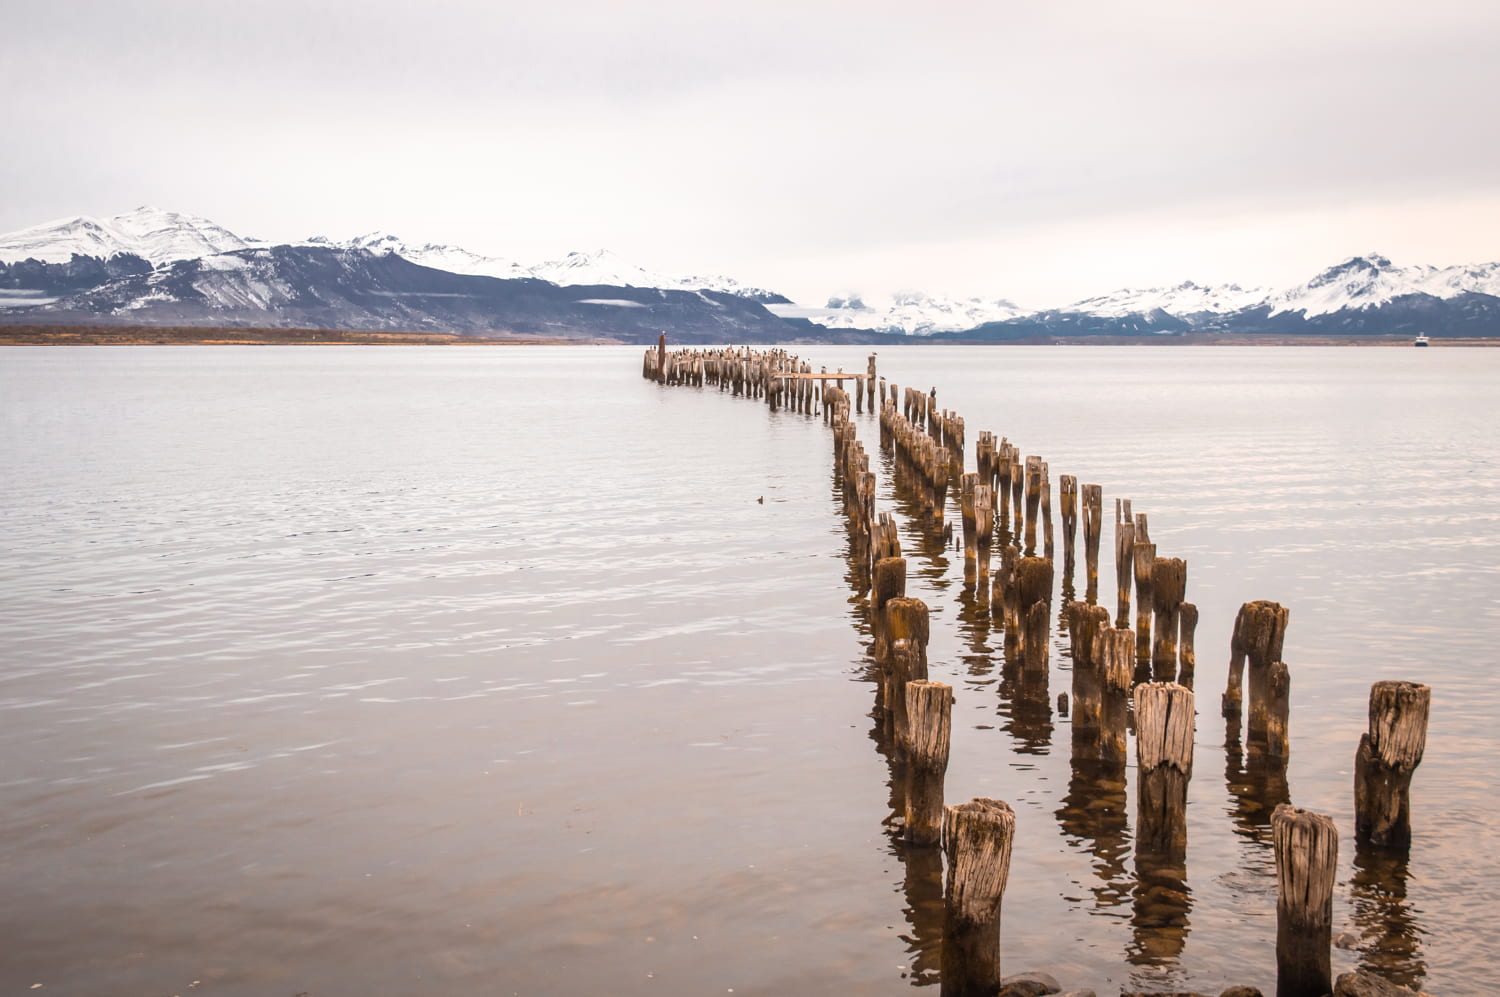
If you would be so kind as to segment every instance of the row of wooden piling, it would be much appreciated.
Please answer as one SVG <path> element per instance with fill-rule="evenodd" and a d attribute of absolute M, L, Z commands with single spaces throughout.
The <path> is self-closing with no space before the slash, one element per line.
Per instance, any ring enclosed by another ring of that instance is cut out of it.
<path fill-rule="evenodd" d="M 1193 763 L 1196 606 L 1186 601 L 1187 565 L 1182 559 L 1159 557 L 1145 516 L 1120 499 L 1115 505 L 1116 613 L 1098 605 L 1098 557 L 1103 521 L 1102 488 L 1063 474 L 1058 485 L 1064 544 L 1064 590 L 1071 593 L 1080 513 L 1085 552 L 1086 598 L 1068 602 L 1064 617 L 1071 639 L 1074 754 L 1123 771 L 1133 700 L 1136 739 L 1138 876 L 1185 874 L 1187 790 Z M 903 838 L 912 848 L 943 846 L 946 858 L 943 994 L 993 993 L 1000 978 L 998 913 L 1008 873 L 1015 814 L 1004 801 L 983 799 L 945 808 L 943 785 L 951 739 L 952 688 L 928 678 L 929 609 L 906 593 L 906 565 L 893 515 L 876 511 L 874 475 L 850 417 L 850 397 L 838 380 L 812 391 L 833 431 L 835 464 L 861 585 L 868 588 L 880 718 L 900 753 Z M 934 520 L 943 520 L 949 480 L 958 477 L 966 581 L 1004 628 L 1008 654 L 1027 672 L 1046 675 L 1054 582 L 1050 478 L 1047 463 L 984 431 L 977 435 L 975 473 L 963 472 L 964 422 L 957 414 L 936 408 L 936 391 L 899 390 L 880 386 L 880 438 Z M 1281 803 L 1271 818 L 1278 880 L 1278 996 L 1322 995 L 1330 990 L 1331 908 L 1338 835 L 1329 817 Z M 1429 687 L 1407 682 L 1377 682 L 1371 691 L 1369 727 L 1355 757 L 1356 839 L 1363 845 L 1404 849 L 1410 843 L 1409 781 L 1423 754 L 1430 699 Z M 1289 753 L 1290 674 L 1282 653 L 1289 612 L 1274 602 L 1250 602 L 1236 615 L 1222 712 L 1236 724 L 1248 688 L 1247 740 L 1253 756 L 1283 768 Z M 809 366 L 779 351 L 665 355 L 648 353 L 643 373 L 664 383 L 715 384 L 739 394 L 779 394 Z M 875 392 L 874 357 L 866 378 L 856 382 L 855 409 Z M 991 562 L 996 540 L 1003 541 L 991 582 Z"/>

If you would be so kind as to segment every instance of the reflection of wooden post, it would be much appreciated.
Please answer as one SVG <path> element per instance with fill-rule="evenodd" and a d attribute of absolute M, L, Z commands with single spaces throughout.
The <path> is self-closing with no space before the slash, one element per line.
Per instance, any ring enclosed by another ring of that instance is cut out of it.
<path fill-rule="evenodd" d="M 906 685 L 906 714 L 908 720 L 904 742 L 909 768 L 904 835 L 907 841 L 920 845 L 935 845 L 940 842 L 943 812 L 944 779 L 949 757 L 951 730 L 951 708 L 954 700 L 952 689 L 944 684 L 918 680 Z"/>
<path fill-rule="evenodd" d="M 1184 600 L 1187 575 L 1186 561 L 1176 558 L 1156 558 L 1152 566 L 1152 600 L 1154 607 L 1154 620 L 1155 640 L 1152 658 L 1155 677 L 1161 681 L 1170 681 L 1177 671 L 1177 640 L 1179 628 L 1179 608 Z"/>
<path fill-rule="evenodd" d="M 1098 559 L 1102 520 L 1102 487 L 1096 484 L 1083 484 L 1081 496 L 1087 579 L 1087 602 L 1097 600 L 1098 578 Z"/>
<path fill-rule="evenodd" d="M 945 897 L 946 923 L 941 989 L 942 997 L 992 997 L 998 988 L 1000 979 L 1000 908 L 1008 877 L 1016 817 L 1011 807 L 1003 801 L 981 798 L 945 810 L 944 842 L 948 863 Z"/>
<path fill-rule="evenodd" d="M 1359 842 L 1399 848 L 1409 847 L 1411 837 L 1409 791 L 1412 774 L 1423 758 L 1430 708 L 1431 687 L 1406 681 L 1379 681 L 1372 686 L 1369 704 L 1369 732 L 1362 735 L 1356 758 L 1355 789 L 1356 837 Z"/>
<path fill-rule="evenodd" d="M 1198 611 L 1195 604 L 1184 602 L 1180 605 L 1179 632 L 1179 665 L 1177 683 L 1187 688 L 1193 689 L 1196 662 L 1195 647 L 1195 633 L 1198 620 Z"/>
<path fill-rule="evenodd" d="M 1191 691 L 1172 683 L 1144 683 L 1135 690 L 1137 750 L 1139 775 L 1138 819 L 1139 848 L 1155 855 L 1179 859 L 1186 854 L 1186 794 L 1192 766 L 1194 719 L 1194 698 Z"/>
<path fill-rule="evenodd" d="M 1061 475 L 1059 486 L 1059 499 L 1063 533 L 1064 565 L 1064 584 L 1071 584 L 1075 571 L 1075 549 L 1078 503 L 1078 488 L 1076 476 L 1070 475 Z"/>
<path fill-rule="evenodd" d="M 1122 522 L 1117 520 L 1115 539 L 1115 556 L 1117 580 L 1117 609 L 1116 626 L 1125 627 L 1129 625 L 1129 619 L 1132 575 L 1134 564 L 1134 523 L 1127 520 Z"/>
<path fill-rule="evenodd" d="M 1281 803 L 1271 816 L 1278 886 L 1277 929 L 1278 997 L 1321 997 L 1332 990 L 1330 956 L 1333 889 L 1336 875 L 1338 836 L 1333 820 L 1328 817 Z"/>

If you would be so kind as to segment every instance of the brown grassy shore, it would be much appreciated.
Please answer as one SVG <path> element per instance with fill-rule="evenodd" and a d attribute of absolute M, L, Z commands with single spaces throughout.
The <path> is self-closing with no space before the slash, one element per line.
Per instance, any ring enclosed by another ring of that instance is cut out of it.
<path fill-rule="evenodd" d="M 425 345 L 554 345 L 578 341 L 499 333 L 486 336 L 413 332 L 275 328 L 183 327 L 95 325 L 0 325 L 0 345 Z"/>

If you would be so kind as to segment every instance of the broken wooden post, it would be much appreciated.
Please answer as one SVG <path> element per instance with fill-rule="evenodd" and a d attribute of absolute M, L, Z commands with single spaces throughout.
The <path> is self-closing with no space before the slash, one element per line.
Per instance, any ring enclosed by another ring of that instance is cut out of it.
<path fill-rule="evenodd" d="M 1177 668 L 1177 640 L 1179 629 L 1179 608 L 1184 600 L 1187 577 L 1187 566 L 1184 560 L 1176 558 L 1157 558 L 1153 560 L 1151 581 L 1155 637 L 1152 659 L 1155 678 L 1159 681 L 1170 681 L 1175 675 Z"/>
<path fill-rule="evenodd" d="M 875 393 L 877 381 L 876 354 L 872 353 L 868 358 L 867 367 L 867 378 L 863 388 L 866 392 L 868 405 L 871 411 L 875 411 Z"/>
<path fill-rule="evenodd" d="M 1081 496 L 1087 579 L 1086 601 L 1096 602 L 1098 585 L 1098 559 L 1102 520 L 1102 487 L 1096 484 L 1083 484 Z"/>
<path fill-rule="evenodd" d="M 1177 682 L 1187 688 L 1193 689 L 1196 662 L 1195 647 L 1195 634 L 1198 621 L 1198 610 L 1194 603 L 1182 602 L 1179 608 L 1179 664 Z"/>
<path fill-rule="evenodd" d="M 1289 703 L 1290 687 L 1289 670 L 1286 663 L 1277 661 L 1268 666 L 1265 687 L 1265 701 L 1258 708 L 1264 717 L 1259 723 L 1252 723 L 1251 729 L 1263 732 L 1263 736 L 1250 738 L 1251 751 L 1263 751 L 1270 759 L 1278 760 L 1283 766 L 1289 755 Z M 1257 705 L 1252 702 L 1252 711 L 1257 710 Z"/>
<path fill-rule="evenodd" d="M 904 558 L 897 556 L 887 556 L 876 561 L 872 573 L 870 600 L 870 617 L 874 640 L 874 657 L 877 662 L 883 661 L 889 646 L 885 629 L 887 605 L 891 600 L 905 595 L 907 564 Z"/>
<path fill-rule="evenodd" d="M 1373 683 L 1369 703 L 1369 731 L 1362 735 L 1356 757 L 1355 788 L 1356 840 L 1362 843 L 1402 849 L 1409 847 L 1411 838 L 1409 788 L 1413 773 L 1423 758 L 1430 708 L 1430 686 L 1411 682 L 1386 680 Z"/>
<path fill-rule="evenodd" d="M 1104 607 L 1090 605 L 1080 601 L 1068 603 L 1068 622 L 1072 653 L 1072 723 L 1075 735 L 1084 735 L 1089 739 L 1097 739 L 1100 731 L 1103 688 L 1101 664 L 1094 656 L 1096 642 L 1101 631 L 1108 629 L 1110 615 Z"/>
<path fill-rule="evenodd" d="M 924 680 L 914 680 L 906 684 L 906 725 L 902 742 L 908 765 L 904 836 L 906 841 L 916 845 L 930 846 L 940 844 L 943 816 L 944 779 L 949 757 L 951 730 L 951 710 L 954 699 L 951 686 Z"/>
<path fill-rule="evenodd" d="M 1277 925 L 1277 997 L 1321 997 L 1332 990 L 1330 959 L 1333 891 L 1337 868 L 1338 833 L 1332 818 L 1283 803 L 1278 805 L 1272 816 L 1273 841 L 1278 882 Z"/>
<path fill-rule="evenodd" d="M 1053 584 L 1053 566 L 1050 560 L 1038 557 L 1022 557 L 1017 565 L 1015 583 L 1017 608 L 1021 632 L 1018 646 L 1023 668 L 1046 670 L 1048 659 L 1051 596 Z"/>
<path fill-rule="evenodd" d="M 993 997 L 1001 980 L 999 935 L 1001 903 L 1008 878 L 1016 816 L 1009 804 L 999 800 L 976 798 L 972 802 L 945 808 L 944 845 L 948 865 L 945 895 L 946 926 L 942 964 L 941 997 Z"/>
<path fill-rule="evenodd" d="M 1242 705 L 1243 675 L 1247 661 L 1250 665 L 1252 693 L 1257 680 L 1257 672 L 1262 672 L 1271 662 L 1281 660 L 1285 632 L 1290 611 L 1274 602 L 1258 600 L 1243 604 L 1236 618 L 1231 641 L 1231 656 L 1227 687 L 1223 700 L 1223 712 L 1226 717 L 1239 717 Z"/>
<path fill-rule="evenodd" d="M 1138 776 L 1138 820 L 1139 848 L 1165 858 L 1179 860 L 1186 855 L 1186 808 L 1187 789 L 1192 767 L 1194 719 L 1194 698 L 1191 691 L 1173 683 L 1140 684 L 1135 691 Z"/>
<path fill-rule="evenodd" d="M 1078 500 L 1078 488 L 1076 475 L 1061 475 L 1059 486 L 1059 499 L 1062 524 L 1064 558 L 1063 577 L 1065 586 L 1071 584 L 1075 570 L 1075 548 Z"/>

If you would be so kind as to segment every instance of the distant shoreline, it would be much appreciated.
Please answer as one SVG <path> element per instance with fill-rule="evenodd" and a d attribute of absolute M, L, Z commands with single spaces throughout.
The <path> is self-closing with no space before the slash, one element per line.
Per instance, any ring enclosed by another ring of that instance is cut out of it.
<path fill-rule="evenodd" d="M 318 346 L 358 345 L 509 346 L 534 345 L 632 345 L 622 340 L 578 339 L 497 333 L 491 336 L 423 332 L 254 327 L 148 326 L 112 325 L 0 325 L 0 345 L 295 345 Z M 836 339 L 826 343 L 810 337 L 794 337 L 781 345 L 867 345 L 889 348 L 911 345 L 1060 346 L 1327 346 L 1412 348 L 1412 340 L 1407 336 L 1245 335 L 1200 333 L 1173 335 L 1043 337 L 1008 340 L 882 336 L 867 343 Z M 1500 337 L 1432 338 L 1431 347 L 1500 347 Z M 697 346 L 668 334 L 668 342 L 675 346 Z"/>

